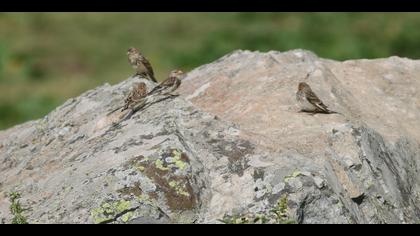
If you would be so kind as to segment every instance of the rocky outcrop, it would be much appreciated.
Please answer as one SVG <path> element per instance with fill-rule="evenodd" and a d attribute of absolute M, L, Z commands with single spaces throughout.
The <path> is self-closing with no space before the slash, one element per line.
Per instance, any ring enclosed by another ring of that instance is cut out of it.
<path fill-rule="evenodd" d="M 145 81 L 150 90 L 154 85 L 141 78 L 132 78 L 113 86 L 107 84 L 69 100 L 42 119 L 26 123 L 0 132 L 0 217 L 6 224 L 11 221 L 9 192 L 21 192 L 20 204 L 27 209 L 24 213 L 30 223 L 309 223 L 416 223 L 420 221 L 419 175 L 420 165 L 420 80 L 416 74 L 420 69 L 420 62 L 396 57 L 373 60 L 357 60 L 341 62 L 322 59 L 308 51 L 294 50 L 283 53 L 236 51 L 214 62 L 191 71 L 179 89 L 181 96 L 164 100 L 147 107 L 116 126 L 112 124 L 117 115 L 106 116 L 108 112 L 121 105 L 124 96 L 135 81 Z M 341 114 L 309 114 L 300 112 L 294 99 L 297 85 L 309 71 L 311 75 L 307 81 L 328 106 Z"/>

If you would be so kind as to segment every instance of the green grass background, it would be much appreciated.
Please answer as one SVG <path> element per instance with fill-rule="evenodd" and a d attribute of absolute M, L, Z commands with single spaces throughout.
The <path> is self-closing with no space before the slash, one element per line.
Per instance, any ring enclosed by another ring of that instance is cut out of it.
<path fill-rule="evenodd" d="M 0 130 L 25 121 L 42 117 L 67 99 L 106 82 L 113 84 L 128 78 L 134 71 L 127 64 L 126 51 L 129 46 L 136 46 L 150 59 L 159 80 L 163 79 L 171 69 L 180 68 L 187 71 L 205 63 L 208 63 L 236 49 L 243 49 L 264 51 L 275 50 L 282 51 L 299 48 L 310 50 L 322 57 L 339 60 L 386 57 L 396 55 L 415 59 L 420 56 L 420 13 L 415 13 L 0 13 Z"/>

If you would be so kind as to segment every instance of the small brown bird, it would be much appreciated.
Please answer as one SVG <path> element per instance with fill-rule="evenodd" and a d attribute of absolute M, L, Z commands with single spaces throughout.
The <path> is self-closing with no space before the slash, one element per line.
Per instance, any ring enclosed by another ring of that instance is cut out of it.
<path fill-rule="evenodd" d="M 152 89 L 148 94 L 148 96 L 157 94 L 162 95 L 166 95 L 170 94 L 178 88 L 181 84 L 181 80 L 185 75 L 183 71 L 179 70 L 172 70 L 169 75 L 168 78 Z"/>
<path fill-rule="evenodd" d="M 130 47 L 127 52 L 128 58 L 130 64 L 136 71 L 136 75 L 143 75 L 147 77 L 154 82 L 157 83 L 157 81 L 154 76 L 154 72 L 152 67 L 150 63 L 147 58 L 142 55 L 136 48 L 132 47 Z"/>
<path fill-rule="evenodd" d="M 147 88 L 145 83 L 143 82 L 139 82 L 141 83 L 136 83 L 133 87 L 132 91 L 130 92 L 124 101 L 124 105 L 121 111 L 123 111 L 130 108 L 131 109 L 137 104 L 144 100 L 147 94 Z"/>
<path fill-rule="evenodd" d="M 304 111 L 316 113 L 328 113 L 326 114 L 334 113 L 338 113 L 328 109 L 328 108 L 317 96 L 312 90 L 308 84 L 304 82 L 300 82 L 298 86 L 298 90 L 296 94 L 296 98 L 302 111 Z"/>

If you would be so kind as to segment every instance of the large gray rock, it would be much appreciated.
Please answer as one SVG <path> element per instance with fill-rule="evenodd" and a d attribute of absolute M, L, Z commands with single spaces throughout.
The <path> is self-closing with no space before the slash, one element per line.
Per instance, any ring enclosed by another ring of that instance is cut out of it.
<path fill-rule="evenodd" d="M 22 193 L 21 205 L 29 208 L 24 214 L 30 223 L 210 223 L 224 222 L 243 223 L 252 222 L 285 223 L 416 223 L 420 221 L 419 176 L 420 164 L 420 80 L 417 75 L 420 70 L 420 62 L 396 57 L 374 60 L 359 60 L 340 62 L 322 59 L 307 51 L 296 50 L 283 53 L 237 51 L 212 63 L 198 68 L 189 73 L 179 90 L 181 96 L 160 101 L 135 114 L 117 126 L 111 126 L 120 113 L 106 114 L 122 103 L 124 96 L 135 81 L 145 81 L 151 90 L 153 84 L 140 78 L 131 78 L 115 86 L 104 85 L 68 101 L 42 119 L 26 123 L 0 132 L 0 218 L 6 223 L 11 221 L 9 193 L 15 191 Z M 309 71 L 313 72 L 308 82 L 329 107 L 341 113 L 328 115 L 299 113 L 294 98 L 298 83 Z"/>

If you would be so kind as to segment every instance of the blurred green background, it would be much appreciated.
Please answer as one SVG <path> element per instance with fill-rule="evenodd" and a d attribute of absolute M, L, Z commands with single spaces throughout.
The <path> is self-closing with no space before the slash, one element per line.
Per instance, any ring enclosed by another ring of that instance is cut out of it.
<path fill-rule="evenodd" d="M 198 66 L 212 61 L 236 49 L 258 50 L 262 51 L 277 50 L 282 51 L 299 48 L 310 50 L 322 57 L 340 60 L 364 58 L 388 57 L 394 55 L 413 58 L 420 57 L 420 13 L 415 13 L 0 13 L 0 130 L 25 121 L 42 117 L 67 99 L 106 82 L 113 84 L 125 79 L 134 73 L 127 61 L 126 51 L 129 46 L 138 47 L 149 59 L 153 65 L 158 79 L 163 79 L 172 68 L 180 68 L 188 71 Z"/>

